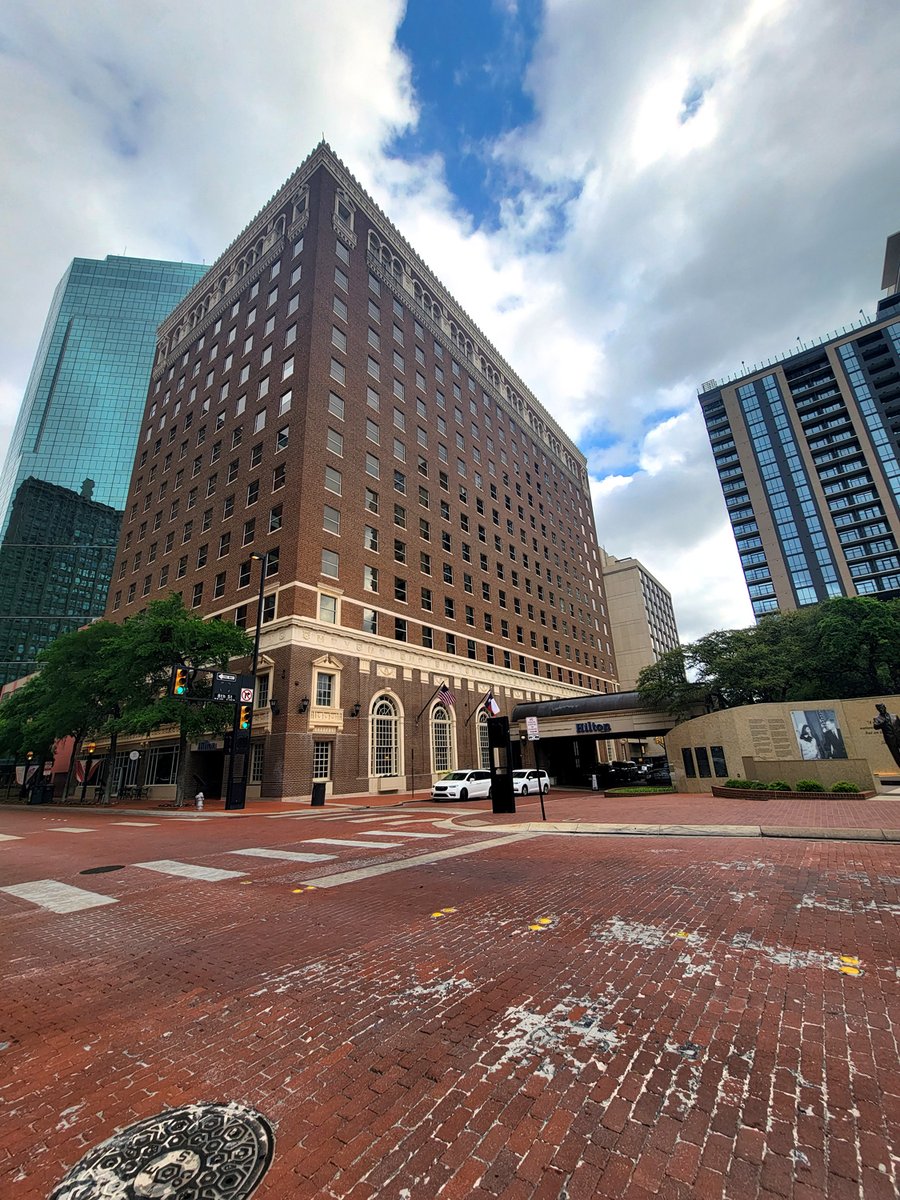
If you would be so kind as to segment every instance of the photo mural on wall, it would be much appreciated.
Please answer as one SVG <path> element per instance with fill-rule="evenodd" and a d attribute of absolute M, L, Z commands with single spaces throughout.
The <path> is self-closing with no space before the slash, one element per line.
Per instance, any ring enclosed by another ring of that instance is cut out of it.
<path fill-rule="evenodd" d="M 843 737 L 839 728 L 835 711 L 830 709 L 791 711 L 791 717 L 801 757 L 805 760 L 844 759 L 848 757 Z"/>

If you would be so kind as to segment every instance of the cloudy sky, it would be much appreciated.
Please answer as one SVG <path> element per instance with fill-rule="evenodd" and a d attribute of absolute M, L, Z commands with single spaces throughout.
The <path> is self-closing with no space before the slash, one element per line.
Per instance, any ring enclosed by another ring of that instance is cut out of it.
<path fill-rule="evenodd" d="M 885 237 L 900 228 L 900 4 L 891 0 L 516 0 L 306 0 L 116 3 L 112 0 L 7 0 L 0 38 L 0 232 L 0 449 L 5 450 L 55 284 L 72 258 L 120 253 L 200 262 L 214 260 L 323 135 L 589 458 L 600 542 L 615 556 L 636 555 L 671 589 L 683 640 L 753 619 L 696 403 L 698 386 L 871 314 L 878 298 Z"/>

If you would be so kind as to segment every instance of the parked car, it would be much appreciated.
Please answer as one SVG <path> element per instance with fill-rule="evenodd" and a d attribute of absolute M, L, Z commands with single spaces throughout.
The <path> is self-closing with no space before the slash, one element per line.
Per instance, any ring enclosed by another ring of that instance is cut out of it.
<path fill-rule="evenodd" d="M 585 779 L 586 786 L 602 789 L 622 786 L 639 782 L 641 778 L 638 768 L 632 761 L 613 761 L 609 763 L 597 763 L 588 772 Z"/>
<path fill-rule="evenodd" d="M 491 793 L 491 781 L 490 770 L 457 770 L 444 777 L 433 785 L 431 796 L 432 800 L 466 800 L 472 798 L 489 798 Z"/>
<path fill-rule="evenodd" d="M 643 777 L 642 782 L 651 785 L 658 785 L 671 786 L 671 775 L 669 765 L 666 761 L 661 763 L 652 765 Z"/>
<path fill-rule="evenodd" d="M 544 794 L 548 793 L 550 789 L 549 777 L 546 771 L 538 771 L 534 769 L 515 769 L 513 773 L 513 784 L 514 792 L 519 795 L 538 794 L 538 773 L 541 781 L 540 786 Z"/>

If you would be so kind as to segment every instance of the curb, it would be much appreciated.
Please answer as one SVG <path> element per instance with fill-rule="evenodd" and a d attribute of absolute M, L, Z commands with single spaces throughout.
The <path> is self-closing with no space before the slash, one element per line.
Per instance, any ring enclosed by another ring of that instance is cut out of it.
<path fill-rule="evenodd" d="M 888 842 L 900 842 L 900 830 L 844 828 L 780 827 L 773 826 L 653 825 L 633 824 L 613 825 L 579 822 L 522 822 L 501 827 L 505 829 L 552 834 L 588 834 L 598 836 L 677 837 L 718 837 L 753 838 Z M 466 818 L 451 819 L 451 825 L 460 822 L 462 827 L 485 829 L 498 827 Z"/>

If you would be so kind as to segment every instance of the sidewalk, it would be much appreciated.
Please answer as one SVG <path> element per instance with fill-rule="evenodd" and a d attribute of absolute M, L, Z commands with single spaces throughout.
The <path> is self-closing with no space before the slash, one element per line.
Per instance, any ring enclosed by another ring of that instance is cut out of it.
<path fill-rule="evenodd" d="M 400 794 L 329 798 L 325 806 L 313 809 L 308 801 L 252 800 L 241 810 L 225 811 L 223 799 L 207 799 L 202 816 L 236 817 L 308 812 L 409 808 L 447 808 L 457 823 L 528 826 L 564 833 L 772 837 L 796 837 L 888 841 L 900 841 L 900 799 L 856 799 L 851 796 L 839 800 L 805 799 L 738 800 L 717 798 L 705 793 L 645 795 L 607 798 L 603 793 L 561 789 L 552 791 L 544 800 L 546 823 L 541 820 L 540 802 L 537 796 L 517 797 L 515 814 L 492 814 L 490 800 L 467 801 L 465 817 L 457 815 L 464 805 L 438 803 L 422 792 Z M 151 801 L 106 805 L 40 806 L 42 811 L 57 810 L 123 815 L 190 816 L 196 812 L 192 804 L 177 808 Z"/>

